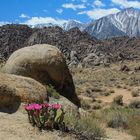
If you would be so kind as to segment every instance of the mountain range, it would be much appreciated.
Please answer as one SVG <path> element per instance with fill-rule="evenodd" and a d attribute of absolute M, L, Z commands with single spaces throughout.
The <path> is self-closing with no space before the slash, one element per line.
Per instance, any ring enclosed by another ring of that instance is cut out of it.
<path fill-rule="evenodd" d="M 102 18 L 95 21 L 91 21 L 90 23 L 84 24 L 77 21 L 70 21 L 66 23 L 61 26 L 55 25 L 51 23 L 49 24 L 39 24 L 35 26 L 31 26 L 16 24 L 10 24 L 4 25 L 0 27 L 0 59 L 7 59 L 15 51 L 23 47 L 27 46 L 31 46 L 35 44 L 50 44 L 55 46 L 59 48 L 64 55 L 69 65 L 77 65 L 81 64 L 84 66 L 92 66 L 109 63 L 126 60 L 140 60 L 140 12 L 133 8 L 128 8 L 116 14 L 107 16 Z"/>
<path fill-rule="evenodd" d="M 93 66 L 110 64 L 110 63 L 119 61 L 128 60 L 136 60 L 136 59 L 140 60 L 140 39 L 135 37 L 131 38 L 127 37 L 128 36 L 120 37 L 115 37 L 110 39 L 102 40 L 97 39 L 94 37 L 90 35 L 84 30 L 85 31 L 80 31 L 78 27 L 73 28 L 67 31 L 58 26 L 52 27 L 54 26 L 42 28 L 30 28 L 30 27 L 26 25 L 12 24 L 8 24 L 10 25 L 5 25 L 0 27 L 0 60 L 4 58 L 5 59 L 9 58 L 10 55 L 15 51 L 26 46 L 31 46 L 37 44 L 50 44 L 55 46 L 59 48 L 64 55 L 66 59 L 69 66 L 77 66 L 81 65 L 86 67 Z"/>
<path fill-rule="evenodd" d="M 136 9 L 135 9 L 131 7 L 123 10 L 115 14 L 109 15 L 101 18 L 97 20 L 92 21 L 88 23 L 83 23 L 73 20 L 67 22 L 62 25 L 58 25 L 51 23 L 39 25 L 38 24 L 32 27 L 43 28 L 41 27 L 55 26 L 59 26 L 65 30 L 67 30 L 67 31 L 75 27 L 78 27 L 81 31 L 85 31 L 89 33 L 90 35 L 95 37 L 99 39 L 106 39 L 114 37 L 124 36 L 135 37 L 139 37 L 140 35 L 140 10 Z"/>

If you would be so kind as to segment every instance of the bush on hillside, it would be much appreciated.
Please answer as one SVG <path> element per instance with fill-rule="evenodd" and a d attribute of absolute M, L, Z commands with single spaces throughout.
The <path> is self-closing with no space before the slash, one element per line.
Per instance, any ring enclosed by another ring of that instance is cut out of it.
<path fill-rule="evenodd" d="M 48 86 L 47 84 L 47 91 L 50 97 L 52 97 L 56 99 L 60 99 L 60 95 L 53 86 L 49 84 Z"/>
<path fill-rule="evenodd" d="M 70 113 L 66 115 L 65 118 L 65 122 L 70 128 L 72 130 L 75 132 L 76 132 L 77 135 L 81 135 L 85 137 L 85 139 L 91 140 L 95 140 L 100 139 L 104 137 L 105 137 L 105 133 L 104 128 L 103 130 L 100 126 L 100 123 L 96 119 L 89 115 L 90 116 L 83 116 L 79 117 L 74 114 Z"/>
<path fill-rule="evenodd" d="M 117 95 L 119 96 L 114 97 L 113 102 L 114 103 L 118 105 L 123 105 L 123 96 L 121 95 Z"/>

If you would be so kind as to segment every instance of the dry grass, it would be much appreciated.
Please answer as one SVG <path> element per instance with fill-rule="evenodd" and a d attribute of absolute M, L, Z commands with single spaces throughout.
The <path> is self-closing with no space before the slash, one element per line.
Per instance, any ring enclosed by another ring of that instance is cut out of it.
<path fill-rule="evenodd" d="M 139 122 L 140 114 L 140 110 L 135 108 L 139 108 L 139 101 L 140 98 L 138 96 L 140 91 L 138 88 L 140 85 L 140 71 L 135 72 L 134 70 L 140 63 L 136 62 L 126 62 L 126 65 L 128 65 L 132 71 L 128 72 L 123 72 L 119 71 L 120 67 L 120 64 L 115 65 L 115 64 L 110 68 L 106 68 L 100 67 L 93 69 L 77 69 L 73 70 L 73 76 L 74 82 L 76 86 L 76 90 L 78 91 L 78 95 L 88 97 L 93 99 L 93 102 L 85 102 L 87 107 L 89 103 L 92 108 L 90 110 L 94 110 L 94 118 L 98 119 L 101 123 L 105 123 L 107 127 L 108 126 L 115 128 L 127 129 L 126 133 L 127 132 L 136 137 L 136 140 L 140 140 L 140 126 Z M 115 102 L 120 105 L 124 105 L 125 106 L 120 106 L 112 104 L 114 96 L 115 97 L 119 95 L 121 95 L 119 99 Z M 96 101 L 101 100 L 100 104 Z M 139 100 L 138 101 L 133 100 L 135 99 Z M 123 98 L 122 100 L 122 96 L 123 94 Z M 132 100 L 133 102 L 130 101 Z"/>
<path fill-rule="evenodd" d="M 102 138 L 106 136 L 105 133 L 105 132 L 101 125 L 100 121 L 96 119 L 89 115 L 87 116 L 82 116 L 79 118 L 74 114 L 70 113 L 72 114 L 66 114 L 65 121 L 67 125 L 68 126 L 74 131 L 78 134 L 79 134 L 85 137 L 85 139 L 92 140 L 96 140 Z"/>
<path fill-rule="evenodd" d="M 106 118 L 106 120 L 105 120 L 108 125 L 109 122 L 109 125 L 107 126 L 114 127 L 122 127 L 124 129 L 128 129 L 127 131 L 131 134 L 136 137 L 137 140 L 139 140 L 140 136 L 140 110 L 136 109 L 127 108 L 121 107 L 115 106 L 117 107 L 112 107 L 103 111 L 103 116 L 107 117 Z"/>
<path fill-rule="evenodd" d="M 138 97 L 140 95 L 140 91 L 138 90 L 133 90 L 131 94 L 133 97 Z"/>

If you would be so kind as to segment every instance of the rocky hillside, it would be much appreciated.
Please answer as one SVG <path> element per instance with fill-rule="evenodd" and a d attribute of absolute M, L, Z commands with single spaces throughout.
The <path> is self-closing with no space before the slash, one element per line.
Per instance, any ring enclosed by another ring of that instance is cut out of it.
<path fill-rule="evenodd" d="M 70 66 L 74 66 L 80 64 L 84 66 L 91 66 L 103 64 L 108 64 L 112 62 L 122 60 L 139 58 L 140 42 L 138 38 L 120 37 L 105 40 L 101 41 L 95 38 L 90 36 L 87 32 L 84 31 L 82 32 L 77 28 L 70 29 L 69 31 L 66 31 L 59 27 L 57 27 L 33 28 L 33 29 L 25 25 L 7 25 L 0 27 L 0 56 L 6 58 L 6 59 L 16 50 L 23 47 L 38 44 L 49 44 L 57 46 L 63 53 L 67 60 L 67 62 Z"/>
<path fill-rule="evenodd" d="M 29 37 L 30 37 L 32 33 L 32 29 L 27 26 L 21 25 L 16 25 L 12 24 L 14 25 L 5 25 L 1 27 L 0 28 L 0 56 L 4 57 L 5 58 L 9 57 L 10 54 L 16 50 L 26 45 L 25 44 L 25 43 Z"/>
<path fill-rule="evenodd" d="M 74 61 L 81 61 L 90 51 L 91 53 L 91 48 L 96 44 L 100 42 L 85 32 L 81 32 L 78 28 L 74 28 L 68 31 L 64 31 L 62 28 L 58 27 L 46 27 L 42 29 L 38 28 L 36 28 L 32 29 L 25 25 L 6 25 L 1 27 L 0 28 L 0 55 L 5 58 L 8 58 L 14 51 L 18 49 L 26 46 L 30 46 L 36 44 L 49 44 L 57 46 L 64 54 L 68 61 L 70 61 L 76 57 L 76 60 Z"/>

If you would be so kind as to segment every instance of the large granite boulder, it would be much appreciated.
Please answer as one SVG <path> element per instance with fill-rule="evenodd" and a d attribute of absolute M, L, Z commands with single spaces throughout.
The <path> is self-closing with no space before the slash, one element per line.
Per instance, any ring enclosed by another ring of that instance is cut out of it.
<path fill-rule="evenodd" d="M 25 76 L 30 77 L 44 84 L 52 84 L 60 93 L 60 94 L 64 96 L 70 100 L 77 105 L 80 105 L 80 103 L 75 93 L 75 88 L 73 82 L 72 77 L 67 66 L 64 58 L 62 54 L 59 50 L 59 49 L 51 45 L 45 44 L 41 45 L 36 45 L 28 47 L 23 48 L 16 51 L 11 55 L 7 62 L 5 66 L 5 70 L 7 73 Z"/>
<path fill-rule="evenodd" d="M 42 102 L 47 98 L 47 94 L 46 89 L 43 85 L 36 81 L 30 78 L 19 76 L 8 74 L 0 73 L 0 108 L 7 107 L 12 107 L 16 105 L 18 105 L 19 106 L 21 102 L 32 103 L 37 101 Z"/>

